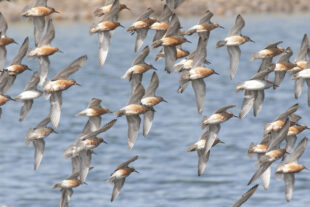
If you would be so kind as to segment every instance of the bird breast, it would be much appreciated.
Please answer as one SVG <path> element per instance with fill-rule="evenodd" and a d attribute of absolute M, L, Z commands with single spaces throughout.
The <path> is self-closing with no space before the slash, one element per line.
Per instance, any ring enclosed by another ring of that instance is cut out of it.
<path fill-rule="evenodd" d="M 300 164 L 294 163 L 287 163 L 289 164 L 285 164 L 282 169 L 282 173 L 297 173 L 304 169 L 305 167 L 305 166 Z"/>
<path fill-rule="evenodd" d="M 204 78 L 209 76 L 213 74 L 214 72 L 214 70 L 208 68 L 202 67 L 197 67 L 195 68 L 194 68 L 189 71 L 190 75 L 190 79 L 192 80 Z"/>
<path fill-rule="evenodd" d="M 80 113 L 80 116 L 86 116 L 90 117 L 95 116 L 99 116 L 104 114 L 108 112 L 109 110 L 106 108 L 88 108 L 84 110 Z"/>
<path fill-rule="evenodd" d="M 231 36 L 226 38 L 225 37 L 226 45 L 229 46 L 238 46 L 246 42 L 246 39 L 244 37 L 240 36 Z"/>
<path fill-rule="evenodd" d="M 161 39 L 162 41 L 162 45 L 165 46 L 175 46 L 183 43 L 184 42 L 186 41 L 182 38 L 174 36 L 170 36 L 172 37 L 165 37 Z"/>
<path fill-rule="evenodd" d="M 296 74 L 296 77 L 299 78 L 309 79 L 310 77 L 310 69 L 305 69 L 301 71 Z"/>
<path fill-rule="evenodd" d="M 27 66 L 25 65 L 17 64 L 15 65 L 11 65 L 7 67 L 7 69 L 9 73 L 9 75 L 17 75 L 23 72 L 27 69 Z"/>
<path fill-rule="evenodd" d="M 149 65 L 145 64 L 137 64 L 139 65 L 135 65 L 128 69 L 131 71 L 132 71 L 133 74 L 142 74 L 148 70 L 149 69 L 150 69 Z"/>
<path fill-rule="evenodd" d="M 64 180 L 60 183 L 60 187 L 63 188 L 73 188 L 79 186 L 81 184 L 80 181 L 76 180 Z"/>
<path fill-rule="evenodd" d="M 272 86 L 273 85 L 263 80 L 247 80 L 249 81 L 245 81 L 243 85 L 243 89 L 248 90 L 262 90 L 268 88 Z"/>
<path fill-rule="evenodd" d="M 205 120 L 203 124 L 218 124 L 223 122 L 227 120 L 228 118 L 228 114 L 225 112 L 221 113 L 212 114 L 207 120 Z"/>
<path fill-rule="evenodd" d="M 304 125 L 296 125 L 289 127 L 289 128 L 287 136 L 289 136 L 296 135 L 300 133 L 308 127 Z"/>
<path fill-rule="evenodd" d="M 141 29 L 149 27 L 150 25 L 148 20 L 139 20 L 141 21 L 134 22 L 132 25 L 133 28 L 136 29 Z"/>
<path fill-rule="evenodd" d="M 256 58 L 262 59 L 276 56 L 282 53 L 283 51 L 282 52 L 281 48 L 272 48 L 268 49 L 264 49 L 260 51 L 257 53 L 257 57 Z"/>
<path fill-rule="evenodd" d="M 40 97 L 42 93 L 40 91 L 34 90 L 27 90 L 29 91 L 25 91 L 18 95 L 17 99 L 22 100 L 30 100 Z"/>
<path fill-rule="evenodd" d="M 70 87 L 75 84 L 75 81 L 69 80 L 55 80 L 57 81 L 52 81 L 46 84 L 44 88 L 44 92 L 45 91 L 49 93 L 61 91 L 68 89 Z"/>
<path fill-rule="evenodd" d="M 269 124 L 266 128 L 266 132 L 268 133 L 272 132 L 276 132 L 280 131 L 283 127 L 285 123 L 286 122 L 282 120 L 278 120 L 276 121 L 275 121 Z"/>
<path fill-rule="evenodd" d="M 155 106 L 156 105 L 162 101 L 162 99 L 158 97 L 146 97 L 142 99 L 141 102 L 143 105 L 151 107 L 151 106 Z"/>
<path fill-rule="evenodd" d="M 267 150 L 268 146 L 266 145 L 260 144 L 258 144 L 251 149 L 251 153 L 256 153 L 260 154 L 261 153 L 265 153 Z"/>
<path fill-rule="evenodd" d="M 176 50 L 177 54 L 177 58 L 181 58 L 185 57 L 189 55 L 189 52 L 178 48 Z"/>
<path fill-rule="evenodd" d="M 266 155 L 269 159 L 270 160 L 267 160 L 271 162 L 280 158 L 284 155 L 285 151 L 285 148 L 284 150 L 282 149 L 275 149 L 277 150 L 272 150 L 266 153 Z"/>
<path fill-rule="evenodd" d="M 4 105 L 9 99 L 10 98 L 5 97 L 7 96 L 0 95 L 0 106 Z"/>
<path fill-rule="evenodd" d="M 138 115 L 143 113 L 149 110 L 148 108 L 141 105 L 135 104 L 132 104 L 128 105 L 125 107 L 121 109 L 126 111 L 125 112 L 124 114 L 129 116 L 132 115 Z"/>
<path fill-rule="evenodd" d="M 7 37 L 3 36 L 5 37 L 2 36 L 0 40 L 0 46 L 2 47 L 10 44 L 14 42 L 14 39 Z"/>
<path fill-rule="evenodd" d="M 155 30 L 159 30 L 164 31 L 168 29 L 169 25 L 169 23 L 167 22 L 157 22 L 153 23 L 150 27 L 150 29 Z"/>
<path fill-rule="evenodd" d="M 85 146 L 88 148 L 86 149 L 92 149 L 98 147 L 101 142 L 100 143 L 99 139 L 87 139 L 83 141 Z"/>
<path fill-rule="evenodd" d="M 60 50 L 56 47 L 54 47 L 47 45 L 46 45 L 36 48 L 35 49 L 30 51 L 28 55 L 29 57 L 38 56 L 49 56 L 53 54 L 58 51 Z"/>
<path fill-rule="evenodd" d="M 53 11 L 53 10 L 49 8 L 45 7 L 36 7 L 32 8 L 28 10 L 24 13 L 21 15 L 25 16 L 29 16 L 38 17 L 46 16 L 54 12 Z"/>
<path fill-rule="evenodd" d="M 120 169 L 115 172 L 114 172 L 112 176 L 113 176 L 117 179 L 119 179 L 129 176 L 132 172 L 133 171 L 129 168 L 123 168 L 125 169 Z"/>
<path fill-rule="evenodd" d="M 118 22 L 110 21 L 103 21 L 96 25 L 96 32 L 103 31 L 108 31 L 113 30 L 119 26 L 120 24 Z"/>
<path fill-rule="evenodd" d="M 276 65 L 274 71 L 286 71 L 296 66 L 295 64 L 287 62 L 284 62 L 280 63 L 276 63 Z"/>

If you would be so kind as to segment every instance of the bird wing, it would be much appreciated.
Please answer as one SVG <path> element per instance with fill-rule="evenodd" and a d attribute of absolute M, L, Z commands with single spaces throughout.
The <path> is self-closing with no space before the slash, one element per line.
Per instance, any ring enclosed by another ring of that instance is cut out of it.
<path fill-rule="evenodd" d="M 199 79 L 195 80 L 192 80 L 192 86 L 195 94 L 197 109 L 198 109 L 198 113 L 202 114 L 205 100 L 206 92 L 206 85 L 203 79 Z"/>
<path fill-rule="evenodd" d="M 149 85 L 145 92 L 144 97 L 143 95 L 143 99 L 145 97 L 153 97 L 155 96 L 155 92 L 159 85 L 159 79 L 156 72 L 153 72 L 153 74 Z"/>
<path fill-rule="evenodd" d="M 34 170 L 37 170 L 43 157 L 44 150 L 45 146 L 45 142 L 44 139 L 39 139 L 41 140 L 34 140 L 33 142 L 35 153 Z"/>
<path fill-rule="evenodd" d="M 24 105 L 21 108 L 20 112 L 20 116 L 19 121 L 22 122 L 24 120 L 31 109 L 32 107 L 33 101 L 32 99 L 30 100 L 25 100 L 23 101 Z"/>
<path fill-rule="evenodd" d="M 123 168 L 128 167 L 128 165 L 132 162 L 133 162 L 139 158 L 139 156 L 137 155 L 133 157 L 127 161 L 122 163 L 116 168 L 114 172 L 118 170 Z"/>
<path fill-rule="evenodd" d="M 307 34 L 304 34 L 303 39 L 301 44 L 300 49 L 295 59 L 296 62 L 301 61 L 306 59 L 307 51 L 307 50 L 309 47 L 309 42 Z"/>
<path fill-rule="evenodd" d="M 37 89 L 36 88 L 38 83 L 39 83 L 40 79 L 39 73 L 38 72 L 34 72 L 30 80 L 25 87 L 24 91 L 31 90 Z"/>
<path fill-rule="evenodd" d="M 78 58 L 71 63 L 65 68 L 56 75 L 53 79 L 54 80 L 62 80 L 66 79 L 71 75 L 76 72 L 84 65 L 87 60 L 87 56 L 85 55 Z"/>
<path fill-rule="evenodd" d="M 28 51 L 29 39 L 27 36 L 24 41 L 19 49 L 19 50 L 16 56 L 15 56 L 11 62 L 11 65 L 20 64 L 21 64 L 22 59 L 23 59 L 27 52 Z"/>
<path fill-rule="evenodd" d="M 34 26 L 34 32 L 35 46 L 38 46 L 40 40 L 44 30 L 45 24 L 45 17 L 40 17 L 40 16 L 38 17 L 32 17 Z"/>
<path fill-rule="evenodd" d="M 52 42 L 51 41 L 55 38 L 55 30 L 54 25 L 52 19 L 49 19 L 48 22 L 45 35 L 42 38 L 39 43 L 39 46 L 48 45 Z"/>
<path fill-rule="evenodd" d="M 228 36 L 233 36 L 240 35 L 241 33 L 242 28 L 245 26 L 245 22 L 241 15 L 239 14 L 236 18 L 235 24 L 234 25 L 230 30 L 228 34 Z"/>
<path fill-rule="evenodd" d="M 284 175 L 285 191 L 285 196 L 287 201 L 290 201 L 292 197 L 293 193 L 294 183 L 295 180 L 294 173 L 285 173 Z"/>
<path fill-rule="evenodd" d="M 262 105 L 264 101 L 264 90 L 258 90 L 254 92 L 256 93 L 255 96 L 254 104 L 253 108 L 254 116 L 256 117 L 260 111 L 262 107 Z"/>
<path fill-rule="evenodd" d="M 128 105 L 133 104 L 140 104 L 141 100 L 145 93 L 145 90 L 141 83 L 138 84 L 138 85 L 132 93 L 132 94 L 129 100 Z"/>
<path fill-rule="evenodd" d="M 118 179 L 113 182 L 114 186 L 111 199 L 111 202 L 119 195 L 120 191 L 124 184 L 125 180 L 125 178 L 120 178 L 122 179 Z"/>
<path fill-rule="evenodd" d="M 251 109 L 253 107 L 255 99 L 255 91 L 245 90 L 244 94 L 244 98 L 242 104 L 241 110 L 239 114 L 239 116 L 241 119 L 245 117 Z"/>
<path fill-rule="evenodd" d="M 154 119 L 154 111 L 151 110 L 146 112 L 142 115 L 144 115 L 143 124 L 143 135 L 146 136 L 147 136 L 151 128 L 153 119 Z"/>
<path fill-rule="evenodd" d="M 143 44 L 144 41 L 146 37 L 148 32 L 148 28 L 144 28 L 136 30 L 137 35 L 135 45 L 135 52 L 136 52 L 140 49 Z"/>
<path fill-rule="evenodd" d="M 132 66 L 140 64 L 143 64 L 145 60 L 145 59 L 148 55 L 150 50 L 149 51 L 149 46 L 145 46 L 144 48 L 135 59 L 132 64 Z"/>
<path fill-rule="evenodd" d="M 47 56 L 42 56 L 38 57 L 38 58 L 40 69 L 39 74 L 40 72 L 40 79 L 39 86 L 43 86 L 45 82 L 47 79 L 48 72 L 50 64 L 49 57 Z"/>
<path fill-rule="evenodd" d="M 232 207 L 239 207 L 251 197 L 254 193 L 258 187 L 259 186 L 258 184 L 254 186 L 245 193 L 242 196 Z"/>
<path fill-rule="evenodd" d="M 62 92 L 60 91 L 61 92 L 56 92 L 51 94 L 50 101 L 50 116 L 51 122 L 55 130 L 57 128 L 60 120 L 61 111 L 62 99 Z"/>
<path fill-rule="evenodd" d="M 240 50 L 239 46 L 227 46 L 227 50 L 229 54 L 230 60 L 230 78 L 233 79 L 238 68 L 239 63 L 240 59 L 241 50 Z"/>
<path fill-rule="evenodd" d="M 133 115 L 135 116 L 126 116 L 127 121 L 128 125 L 128 143 L 129 149 L 133 149 L 132 148 L 134 145 L 139 132 L 140 125 L 141 119 L 138 115 Z"/>

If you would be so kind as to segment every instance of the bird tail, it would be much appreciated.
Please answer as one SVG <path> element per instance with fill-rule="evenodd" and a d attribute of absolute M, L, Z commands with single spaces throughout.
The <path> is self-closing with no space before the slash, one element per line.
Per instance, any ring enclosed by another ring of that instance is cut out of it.
<path fill-rule="evenodd" d="M 226 41 L 222 40 L 218 41 L 216 44 L 216 48 L 222 47 L 226 45 Z"/>

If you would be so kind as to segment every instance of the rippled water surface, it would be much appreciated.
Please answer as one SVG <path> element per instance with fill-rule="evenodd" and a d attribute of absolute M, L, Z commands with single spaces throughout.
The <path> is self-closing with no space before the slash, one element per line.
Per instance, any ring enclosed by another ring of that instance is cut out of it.
<path fill-rule="evenodd" d="M 95 151 L 91 166 L 95 167 L 89 174 L 86 184 L 75 189 L 70 205 L 75 207 L 112 206 L 134 206 L 138 207 L 171 206 L 210 206 L 219 207 L 230 206 L 250 187 L 246 185 L 255 170 L 255 160 L 247 157 L 247 148 L 251 142 L 258 142 L 262 136 L 264 123 L 272 121 L 278 114 L 297 102 L 301 105 L 298 114 L 303 116 L 301 123 L 310 125 L 310 109 L 307 105 L 307 94 L 306 87 L 298 100 L 294 99 L 294 84 L 288 75 L 276 91 L 269 89 L 265 94 L 265 101 L 258 117 L 254 118 L 251 111 L 243 121 L 233 118 L 222 126 L 219 136 L 225 143 L 217 145 L 212 151 L 205 173 L 201 177 L 197 177 L 197 153 L 186 153 L 187 147 L 198 140 L 201 133 L 200 124 L 202 116 L 197 113 L 193 90 L 190 86 L 183 94 L 177 94 L 178 74 L 167 74 L 164 70 L 164 60 L 154 63 L 155 50 L 146 59 L 157 67 L 160 83 L 157 94 L 164 97 L 168 102 L 157 105 L 155 117 L 150 134 L 144 138 L 141 131 L 132 152 L 127 149 L 127 124 L 124 116 L 119 118 L 115 126 L 103 135 L 109 145 L 102 144 Z M 64 92 L 61 119 L 57 134 L 50 135 L 46 140 L 46 147 L 43 160 L 37 172 L 33 171 L 33 146 L 25 147 L 24 140 L 27 130 L 36 125 L 48 114 L 49 104 L 43 97 L 36 100 L 30 113 L 24 122 L 18 123 L 19 111 L 22 104 L 17 102 L 11 102 L 3 106 L 3 114 L 0 120 L 0 203 L 22 207 L 57 206 L 61 192 L 50 187 L 71 174 L 71 161 L 63 159 L 63 152 L 78 136 L 87 120 L 83 117 L 77 117 L 73 115 L 85 108 L 92 97 L 102 98 L 104 106 L 116 111 L 127 103 L 130 95 L 129 81 L 119 79 L 131 64 L 136 55 L 133 50 L 135 37 L 128 34 L 123 28 L 118 28 L 112 37 L 109 55 L 103 68 L 99 68 L 97 58 L 97 37 L 88 35 L 89 23 L 64 23 L 56 22 L 56 38 L 52 43 L 64 52 L 51 56 L 50 78 L 76 58 L 85 54 L 89 56 L 85 66 L 72 77 L 83 87 L 75 86 Z M 310 34 L 309 25 L 310 17 L 281 17 L 271 16 L 263 18 L 247 17 L 243 34 L 251 37 L 256 43 L 247 43 L 241 47 L 242 53 L 239 68 L 234 81 L 229 79 L 229 62 L 226 48 L 215 49 L 215 43 L 225 37 L 235 19 L 214 19 L 224 26 L 226 30 L 218 29 L 211 33 L 208 45 L 208 60 L 212 63 L 209 67 L 214 68 L 220 75 L 206 78 L 207 90 L 204 115 L 209 115 L 222 106 L 234 104 L 238 107 L 231 109 L 235 114 L 239 113 L 244 93 L 235 93 L 235 83 L 249 79 L 259 67 L 260 61 L 250 62 L 251 54 L 272 42 L 283 40 L 283 47 L 289 46 L 297 53 L 304 32 Z M 260 187 L 254 195 L 244 206 L 288 206 L 293 207 L 310 206 L 309 188 L 310 184 L 310 172 L 305 170 L 296 175 L 294 195 L 290 203 L 285 202 L 283 181 L 277 181 L 273 173 L 270 188 L 267 192 Z M 133 164 L 140 173 L 133 173 L 127 180 L 118 198 L 111 205 L 110 200 L 113 185 L 104 182 L 117 165 L 135 155 L 141 156 Z M 27 23 L 23 25 L 10 25 L 8 35 L 15 38 L 20 44 L 26 35 L 32 36 L 32 25 Z M 13 97 L 22 91 L 32 74 L 27 70 L 17 78 L 9 93 Z M 308 146 L 300 162 L 310 168 L 310 151 Z M 183 46 L 190 51 L 196 46 L 197 36 L 193 35 L 189 38 L 192 42 Z M 12 59 L 19 47 L 11 44 L 8 48 L 8 60 Z M 187 29 L 199 20 L 198 19 L 182 20 L 183 29 Z M 29 64 L 33 70 L 38 70 L 37 60 L 28 59 L 24 62 Z M 152 72 L 147 72 L 143 79 L 144 87 L 148 85 Z M 105 123 L 113 119 L 113 114 L 102 116 Z M 149 44 L 155 33 L 149 32 L 146 44 Z M 305 131 L 298 137 L 308 136 L 310 131 Z M 123 22 L 126 27 L 132 22 Z"/>

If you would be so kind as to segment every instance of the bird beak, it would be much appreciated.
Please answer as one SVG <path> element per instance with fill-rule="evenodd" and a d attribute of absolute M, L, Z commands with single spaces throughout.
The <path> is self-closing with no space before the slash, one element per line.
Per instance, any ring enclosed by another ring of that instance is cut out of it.
<path fill-rule="evenodd" d="M 134 170 L 134 172 L 139 173 L 141 173 L 136 170 Z"/>
<path fill-rule="evenodd" d="M 168 103 L 164 98 L 162 101 Z"/>
<path fill-rule="evenodd" d="M 103 142 L 103 143 L 108 144 L 104 139 Z"/>
<path fill-rule="evenodd" d="M 223 26 L 219 25 L 219 28 L 225 29 Z"/>
<path fill-rule="evenodd" d="M 54 10 L 54 12 L 59 14 L 60 12 L 56 10 Z"/>
<path fill-rule="evenodd" d="M 153 66 L 152 67 L 152 68 L 152 69 L 156 70 L 158 69 Z"/>
<path fill-rule="evenodd" d="M 58 132 L 53 129 L 53 133 L 58 134 Z"/>
<path fill-rule="evenodd" d="M 58 49 L 58 52 L 63 53 L 64 53 L 62 50 Z"/>
<path fill-rule="evenodd" d="M 255 41 L 253 41 L 253 40 L 249 38 L 249 41 L 255 43 Z"/>
<path fill-rule="evenodd" d="M 19 45 L 19 43 L 17 43 L 14 39 L 13 43 Z"/>
<path fill-rule="evenodd" d="M 240 117 L 233 114 L 233 117 L 235 117 L 239 119 L 240 119 Z"/>
<path fill-rule="evenodd" d="M 28 68 L 26 69 L 32 71 L 32 69 Z"/>
<path fill-rule="evenodd" d="M 187 40 L 186 41 L 186 42 L 191 43 L 193 43 L 191 41 Z"/>
<path fill-rule="evenodd" d="M 123 28 L 126 28 L 124 26 L 120 24 L 119 26 Z"/>
<path fill-rule="evenodd" d="M 219 143 L 225 144 L 226 143 L 220 140 Z"/>
<path fill-rule="evenodd" d="M 221 75 L 220 74 L 214 71 L 213 73 L 217 75 Z"/>
<path fill-rule="evenodd" d="M 75 85 L 80 86 L 82 85 L 76 82 Z"/>

